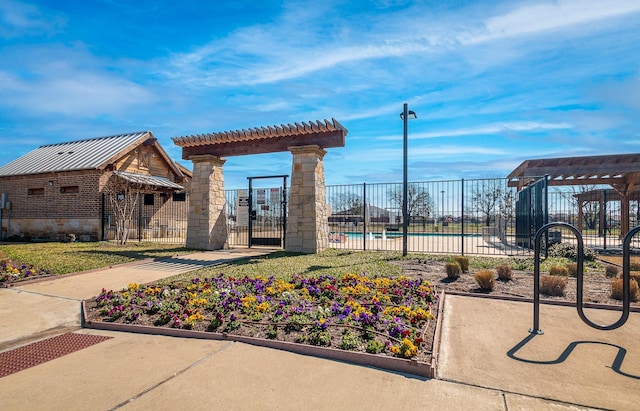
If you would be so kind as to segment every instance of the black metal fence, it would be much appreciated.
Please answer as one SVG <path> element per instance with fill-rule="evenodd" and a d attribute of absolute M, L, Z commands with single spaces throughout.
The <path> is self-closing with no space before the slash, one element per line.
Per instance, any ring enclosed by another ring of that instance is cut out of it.
<path fill-rule="evenodd" d="M 137 205 L 133 210 L 133 215 L 129 229 L 129 240 L 146 241 L 182 244 L 186 243 L 186 237 L 189 207 L 189 194 L 184 192 L 154 192 L 150 193 L 141 193 Z M 102 224 L 101 240 L 116 240 L 116 212 L 104 194 L 102 200 Z"/>
<path fill-rule="evenodd" d="M 492 255 L 532 256 L 533 239 L 538 228 L 549 222 L 567 222 L 582 231 L 585 247 L 604 250 L 621 248 L 620 223 L 620 199 L 611 188 L 604 186 L 575 186 L 549 187 L 545 178 L 541 177 L 520 191 L 506 179 L 497 178 L 419 182 L 411 182 L 408 186 L 409 229 L 407 235 L 407 248 L 409 252 Z M 328 206 L 329 247 L 347 249 L 402 251 L 402 183 L 364 183 L 348 185 L 334 185 L 325 187 Z M 248 235 L 245 227 L 237 224 L 239 190 L 226 190 L 230 246 L 248 246 Z M 630 228 L 640 224 L 640 193 L 631 193 L 630 197 Z M 544 243 L 573 242 L 573 236 L 562 230 L 551 230 Z M 240 193 L 247 197 L 246 189 Z"/>
<path fill-rule="evenodd" d="M 515 255 L 530 254 L 530 249 L 516 245 L 515 205 L 516 189 L 509 186 L 507 179 L 482 179 L 466 180 L 458 180 L 423 182 L 412 182 L 408 184 L 407 208 L 408 214 L 407 251 L 414 252 L 460 254 Z M 329 246 L 339 248 L 402 251 L 402 219 L 403 191 L 401 183 L 364 184 L 356 185 L 327 186 L 327 200 L 330 208 L 329 227 Z"/>

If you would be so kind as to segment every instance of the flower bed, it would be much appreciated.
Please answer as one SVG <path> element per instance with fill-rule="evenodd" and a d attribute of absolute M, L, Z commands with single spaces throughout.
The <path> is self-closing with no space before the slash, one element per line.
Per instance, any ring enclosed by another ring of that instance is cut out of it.
<path fill-rule="evenodd" d="M 13 262 L 13 261 L 6 259 L 0 259 L 0 286 L 7 286 L 12 283 L 25 280 L 53 275 L 50 271 L 39 269 L 31 265 Z"/>
<path fill-rule="evenodd" d="M 437 299 L 434 288 L 428 282 L 403 276 L 370 278 L 366 275 L 347 274 L 340 278 L 327 276 L 309 277 L 294 275 L 289 282 L 271 277 L 233 278 L 223 275 L 213 278 L 199 279 L 163 286 L 153 284 L 144 286 L 133 283 L 121 291 L 104 290 L 95 298 L 87 302 L 87 320 L 93 321 L 190 330 L 259 338 L 409 359 L 428 363 L 430 354 L 432 309 Z"/>

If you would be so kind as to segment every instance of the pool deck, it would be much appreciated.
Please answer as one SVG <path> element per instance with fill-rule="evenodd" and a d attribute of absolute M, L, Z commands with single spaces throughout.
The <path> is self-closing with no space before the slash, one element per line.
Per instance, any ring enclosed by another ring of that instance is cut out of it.
<path fill-rule="evenodd" d="M 167 261 L 129 265 L 0 290 L 0 351 L 6 352 L 34 341 L 69 332 L 113 337 L 107 340 L 0 379 L 0 410 L 48 409 L 163 410 L 187 409 L 200 410 L 305 410 L 387 410 L 391 409 L 488 410 L 544 409 L 555 410 L 603 409 L 634 410 L 640 403 L 640 313 L 631 313 L 628 323 L 614 331 L 597 331 L 582 323 L 574 308 L 543 305 L 540 312 L 543 335 L 528 334 L 532 319 L 532 304 L 448 295 L 445 300 L 437 379 L 426 379 L 404 374 L 228 341 L 214 341 L 80 329 L 80 301 L 98 294 L 102 287 L 119 289 L 131 282 L 142 283 L 200 267 L 256 254 L 256 250 L 244 250 L 198 253 Z M 614 321 L 619 313 L 600 310 L 586 310 L 590 318 L 605 323 Z"/>

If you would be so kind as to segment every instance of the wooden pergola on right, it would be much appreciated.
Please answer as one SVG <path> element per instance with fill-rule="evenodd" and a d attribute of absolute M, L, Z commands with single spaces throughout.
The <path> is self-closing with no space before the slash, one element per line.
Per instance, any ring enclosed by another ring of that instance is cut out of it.
<path fill-rule="evenodd" d="M 624 237 L 629 230 L 629 205 L 633 190 L 637 184 L 640 185 L 640 153 L 633 154 L 621 154 L 594 156 L 571 157 L 529 160 L 525 160 L 508 175 L 510 187 L 518 187 L 518 191 L 534 181 L 536 177 L 548 176 L 548 186 L 574 185 L 596 185 L 603 184 L 610 185 L 616 193 L 619 200 L 621 209 L 620 236 Z M 589 197 L 588 193 L 584 193 L 578 200 L 580 207 L 587 201 L 593 201 L 597 199 Z M 582 223 L 581 217 L 578 224 Z M 582 227 L 577 228 L 582 232 Z M 581 209 L 579 215 L 582 215 Z"/>

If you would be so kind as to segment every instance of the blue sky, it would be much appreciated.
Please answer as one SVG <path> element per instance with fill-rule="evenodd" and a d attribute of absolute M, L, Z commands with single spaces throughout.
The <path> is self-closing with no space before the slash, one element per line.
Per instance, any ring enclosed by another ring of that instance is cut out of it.
<path fill-rule="evenodd" d="M 345 148 L 330 149 L 325 159 L 326 184 L 397 182 L 402 180 L 402 105 L 406 101 L 419 118 L 409 122 L 409 179 L 413 181 L 505 176 L 524 159 L 640 152 L 640 0 L 486 1 L 430 1 L 370 0 L 186 2 L 157 0 L 47 1 L 0 0 L 0 166 L 43 144 L 150 129 L 173 159 L 182 155 L 170 137 L 335 118 L 349 130 Z M 291 173 L 290 153 L 228 158 L 225 168 L 226 188 L 243 188 L 248 176 Z"/>

